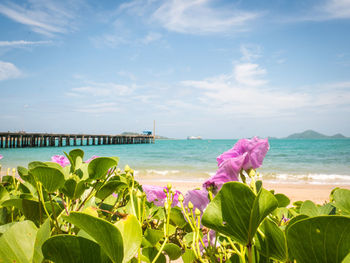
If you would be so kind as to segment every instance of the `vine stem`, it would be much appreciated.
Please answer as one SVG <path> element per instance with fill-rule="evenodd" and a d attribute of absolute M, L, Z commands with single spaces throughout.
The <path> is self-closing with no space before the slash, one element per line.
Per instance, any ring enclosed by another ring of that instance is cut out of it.
<path fill-rule="evenodd" d="M 166 237 L 160 249 L 155 257 L 152 262 L 153 263 L 155 263 L 160 255 L 164 248 L 166 243 L 167 243 L 168 239 L 168 237 Z"/>

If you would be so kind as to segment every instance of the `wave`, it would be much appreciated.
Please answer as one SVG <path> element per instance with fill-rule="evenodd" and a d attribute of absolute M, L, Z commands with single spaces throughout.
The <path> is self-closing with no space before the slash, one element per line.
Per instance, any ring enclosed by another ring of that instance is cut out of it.
<path fill-rule="evenodd" d="M 298 174 L 294 173 L 268 173 L 260 173 L 260 177 L 264 182 L 279 183 L 294 183 L 298 184 L 302 183 L 315 184 L 321 184 L 344 185 L 350 185 L 350 175 L 338 174 L 314 173 L 302 173 Z M 145 169 L 135 170 L 135 177 L 145 180 L 167 182 L 201 182 L 207 179 L 211 176 L 215 174 L 215 172 L 203 171 L 175 170 L 165 170 Z"/>

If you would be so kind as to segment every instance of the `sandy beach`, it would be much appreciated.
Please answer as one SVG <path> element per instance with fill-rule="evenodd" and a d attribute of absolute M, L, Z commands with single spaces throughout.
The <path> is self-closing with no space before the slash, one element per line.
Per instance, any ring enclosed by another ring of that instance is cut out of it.
<path fill-rule="evenodd" d="M 337 187 L 342 188 L 350 189 L 350 185 L 346 185 L 342 186 L 341 185 L 323 184 L 310 184 L 306 183 L 302 184 L 292 183 L 263 183 L 264 188 L 271 190 L 275 190 L 275 193 L 282 193 L 286 195 L 290 198 L 291 202 L 300 201 L 311 200 L 318 204 L 322 204 L 325 202 L 329 202 L 329 196 L 332 190 Z M 202 182 L 171 182 L 173 188 L 182 192 L 185 193 L 189 190 L 197 188 L 201 188 Z M 168 184 L 164 181 L 145 180 L 141 178 L 139 181 L 142 184 L 165 186 Z"/>

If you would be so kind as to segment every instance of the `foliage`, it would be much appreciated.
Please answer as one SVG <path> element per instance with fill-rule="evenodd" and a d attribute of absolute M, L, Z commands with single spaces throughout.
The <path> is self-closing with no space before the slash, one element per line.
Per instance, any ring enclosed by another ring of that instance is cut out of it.
<path fill-rule="evenodd" d="M 259 167 L 268 149 L 267 141 L 256 139 L 241 142 L 232 149 L 219 156 L 217 174 L 204 183 L 203 189 L 190 191 L 185 195 L 172 189 L 170 183 L 165 187 L 141 186 L 134 178 L 132 169 L 127 165 L 122 171 L 118 167 L 118 157 L 94 157 L 84 162 L 84 151 L 77 149 L 73 150 L 65 156 L 56 156 L 52 159 L 58 162 L 30 162 L 27 167 L 17 167 L 19 178 L 14 175 L 3 176 L 0 188 L 0 262 L 115 262 L 119 263 L 136 262 L 163 262 L 180 259 L 184 262 L 295 262 L 350 262 L 350 190 L 342 189 L 334 189 L 331 194 L 329 203 L 317 205 L 311 201 L 297 202 L 291 205 L 288 196 L 264 189 L 255 169 Z M 239 176 L 243 182 L 235 182 Z M 226 170 L 229 176 L 222 176 Z"/>

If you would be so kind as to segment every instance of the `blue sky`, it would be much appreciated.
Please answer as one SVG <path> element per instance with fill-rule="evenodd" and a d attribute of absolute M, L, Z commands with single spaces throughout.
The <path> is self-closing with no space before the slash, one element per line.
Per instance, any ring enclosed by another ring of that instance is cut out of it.
<path fill-rule="evenodd" d="M 286 1 L 281 0 L 261 1 L 175 0 L 89 1 L 77 0 L 63 1 L 41 0 L 15 1 L 0 0 L 0 103 L 2 107 L 0 118 L 0 131 L 9 131 L 118 134 L 124 131 L 139 131 L 152 128 L 155 119 L 158 134 L 175 138 L 184 138 L 189 135 L 200 135 L 205 138 L 233 138 L 250 137 L 255 135 L 283 137 L 291 133 L 311 129 L 330 135 L 340 132 L 350 137 L 350 0 Z"/>

